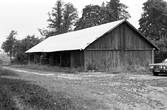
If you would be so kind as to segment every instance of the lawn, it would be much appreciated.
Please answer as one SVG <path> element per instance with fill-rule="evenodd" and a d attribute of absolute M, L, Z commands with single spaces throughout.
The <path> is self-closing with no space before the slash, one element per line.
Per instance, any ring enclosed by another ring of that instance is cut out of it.
<path fill-rule="evenodd" d="M 26 68 L 16 68 L 8 66 L 10 67 L 2 67 L 15 72 L 18 76 L 4 76 L 0 78 L 20 79 L 28 84 L 33 85 L 32 89 L 30 91 L 37 91 L 33 93 L 29 92 L 28 93 L 26 100 L 19 98 L 24 101 L 23 105 L 28 105 L 35 110 L 33 104 L 38 109 L 51 109 L 42 105 L 45 101 L 49 104 L 53 104 L 56 109 L 57 110 L 56 105 L 60 106 L 59 110 L 167 110 L 167 77 L 166 75 L 157 76 L 153 76 L 150 72 L 146 71 L 128 72 L 122 72 L 113 74 L 113 72 L 109 73 L 93 72 L 71 73 L 59 72 L 38 70 L 34 69 Z M 49 94 L 43 96 L 48 98 L 41 99 L 39 97 L 44 94 Z M 29 98 L 29 96 L 39 96 L 38 98 Z M 27 94 L 27 92 L 19 92 L 19 94 Z M 29 101 L 30 99 L 34 99 L 35 101 Z M 35 99 L 41 100 L 37 102 Z M 36 95 L 40 93 L 42 95 Z M 41 106 L 40 101 L 42 104 Z M 13 94 L 13 92 L 10 93 Z"/>
<path fill-rule="evenodd" d="M 5 70 L 1 68 L 0 69 L 0 110 L 24 110 L 22 109 L 27 110 L 75 110 L 75 107 L 70 99 L 64 97 L 63 93 L 59 92 L 52 92 L 38 85 L 36 85 L 28 81 L 18 79 L 18 75 L 16 73 L 9 70 Z"/>

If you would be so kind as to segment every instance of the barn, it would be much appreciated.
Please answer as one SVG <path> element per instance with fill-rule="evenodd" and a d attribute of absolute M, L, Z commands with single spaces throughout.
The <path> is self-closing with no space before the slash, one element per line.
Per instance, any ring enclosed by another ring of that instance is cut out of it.
<path fill-rule="evenodd" d="M 138 65 L 146 67 L 150 63 L 154 63 L 154 50 L 159 49 L 148 40 L 131 24 L 126 20 L 120 20 L 109 23 L 80 30 L 71 32 L 50 37 L 46 39 L 30 49 L 25 52 L 29 54 L 29 63 L 38 63 L 45 58 L 45 63 L 51 65 L 66 67 L 82 67 L 87 70 L 91 69 L 96 70 L 106 70 L 114 68 L 122 67 L 128 65 Z"/>

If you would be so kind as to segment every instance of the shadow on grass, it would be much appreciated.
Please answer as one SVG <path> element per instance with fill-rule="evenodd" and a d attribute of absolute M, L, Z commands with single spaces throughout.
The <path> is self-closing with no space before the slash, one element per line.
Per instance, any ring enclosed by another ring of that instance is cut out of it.
<path fill-rule="evenodd" d="M 32 109 L 49 110 L 74 110 L 76 109 L 75 106 L 72 101 L 68 98 L 61 92 L 52 93 L 47 90 L 48 89 L 42 88 L 43 87 L 31 83 L 27 81 L 16 79 L 4 78 L 0 77 L 0 110 L 19 110 L 18 106 L 17 108 L 17 104 L 14 100 L 13 97 L 16 96 L 22 102 L 23 106 L 27 106 L 31 108 L 28 109 L 34 110 Z M 9 75 L 15 75 L 12 71 L 4 70 L 0 69 L 0 76 Z"/>

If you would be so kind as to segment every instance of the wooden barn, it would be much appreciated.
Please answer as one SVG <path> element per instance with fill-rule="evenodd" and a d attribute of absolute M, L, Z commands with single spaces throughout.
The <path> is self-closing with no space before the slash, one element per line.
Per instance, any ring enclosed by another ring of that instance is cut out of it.
<path fill-rule="evenodd" d="M 102 25 L 96 26 L 89 28 L 63 34 L 50 37 L 46 39 L 32 48 L 25 52 L 29 54 L 29 63 L 40 63 L 40 60 L 46 58 L 45 60 L 46 64 L 55 65 L 65 67 L 84 67 L 85 69 L 104 70 L 120 67 L 128 65 L 133 65 L 148 66 L 148 64 L 154 62 L 154 50 L 158 48 L 148 40 L 134 27 L 126 20 L 120 20 L 115 22 L 107 23 Z"/>

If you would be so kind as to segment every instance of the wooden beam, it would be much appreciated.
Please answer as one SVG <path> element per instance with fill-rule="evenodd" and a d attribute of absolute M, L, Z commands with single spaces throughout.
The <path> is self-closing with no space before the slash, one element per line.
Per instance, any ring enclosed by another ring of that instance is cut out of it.
<path fill-rule="evenodd" d="M 120 51 L 122 49 L 87 49 L 87 51 Z"/>
<path fill-rule="evenodd" d="M 125 48 L 126 51 L 152 51 L 152 49 L 151 48 L 147 48 L 143 49 L 142 48 L 140 49 L 129 49 Z"/>

